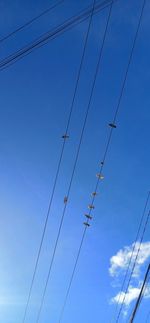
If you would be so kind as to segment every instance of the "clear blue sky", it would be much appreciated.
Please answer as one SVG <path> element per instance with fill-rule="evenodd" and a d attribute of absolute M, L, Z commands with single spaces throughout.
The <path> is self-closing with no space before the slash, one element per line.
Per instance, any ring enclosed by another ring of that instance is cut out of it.
<path fill-rule="evenodd" d="M 64 132 L 82 50 L 84 36 L 87 28 L 87 22 L 84 22 L 49 43 L 0 73 L 0 185 L 0 323 L 21 323 L 43 226 L 62 142 L 60 137 Z M 150 160 L 149 144 L 150 128 L 150 95 L 149 84 L 150 72 L 149 67 L 150 47 L 149 43 L 150 25 L 150 2 L 147 0 L 146 7 L 127 83 L 117 121 L 117 128 L 114 133 L 104 172 L 105 178 L 100 187 L 100 191 L 95 203 L 94 218 L 86 237 L 64 317 L 63 323 L 106 323 L 110 322 L 114 309 L 111 300 L 118 292 L 122 277 L 116 279 L 109 274 L 110 258 L 126 246 L 130 246 L 134 241 L 139 221 L 149 188 L 150 176 L 149 170 Z M 57 322 L 83 230 L 84 213 L 90 200 L 90 194 L 93 190 L 100 160 L 103 156 L 109 129 L 107 125 L 112 120 L 133 39 L 142 2 L 141 0 L 118 0 L 114 6 L 103 55 L 101 69 L 98 77 L 79 159 L 53 269 L 48 288 L 40 323 Z M 70 127 L 70 138 L 66 147 L 43 249 L 26 322 L 34 323 L 42 292 L 61 214 L 79 138 L 98 55 L 98 51 L 108 11 L 105 10 L 94 17 Z M 65 0 L 64 4 L 25 30 L 4 43 L 0 44 L 1 59 L 9 54 L 89 5 L 92 1 Z M 47 0 L 41 1 L 5 0 L 0 3 L 0 23 L 1 37 L 47 8 L 53 2 Z M 142 302 L 136 322 L 143 323 L 150 306 L 149 298 Z M 144 242 L 150 241 L 150 225 L 145 235 Z M 141 280 L 147 265 L 146 261 L 141 269 Z M 125 322 L 123 317 L 120 322 Z"/>

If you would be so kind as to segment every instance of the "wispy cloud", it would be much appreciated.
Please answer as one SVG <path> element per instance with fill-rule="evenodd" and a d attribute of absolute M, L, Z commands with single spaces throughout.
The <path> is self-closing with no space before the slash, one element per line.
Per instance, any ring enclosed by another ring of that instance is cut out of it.
<path fill-rule="evenodd" d="M 135 242 L 137 243 L 133 243 L 131 246 L 127 246 L 117 252 L 110 260 L 110 264 L 109 272 L 112 277 L 117 276 L 122 273 L 126 270 L 130 262 L 130 266 L 132 267 L 138 251 L 139 249 L 140 244 L 139 242 Z M 137 260 L 136 259 L 136 264 L 134 272 L 134 277 L 140 276 L 139 275 L 141 266 L 147 261 L 150 256 L 150 242 L 144 242 L 146 243 L 142 243 L 140 249 Z M 132 259 L 131 264 L 130 261 L 131 256 L 132 254 Z"/>
<path fill-rule="evenodd" d="M 133 264 L 136 258 L 136 263 L 136 264 L 132 278 L 127 293 L 123 291 L 118 292 L 111 300 L 111 303 L 122 304 L 123 301 L 125 306 L 125 307 L 122 314 L 126 315 L 128 311 L 128 309 L 131 303 L 138 298 L 141 288 L 142 283 L 141 276 L 141 272 L 143 265 L 147 263 L 150 256 L 150 241 L 141 244 L 141 246 L 139 242 L 134 243 L 130 246 L 126 246 L 118 251 L 115 255 L 111 257 L 110 262 L 109 273 L 112 278 L 113 278 L 114 284 L 113 284 L 115 287 L 115 281 L 122 283 L 122 277 L 125 273 L 130 263 L 130 267 L 129 269 L 133 268 Z M 145 290 L 144 294 L 144 298 L 146 298 L 150 297 L 150 285 L 148 285 Z M 137 254 L 138 252 L 138 256 L 137 258 Z M 131 257 L 132 255 L 132 259 L 131 261 Z"/>
<path fill-rule="evenodd" d="M 119 292 L 116 296 L 112 298 L 111 302 L 115 303 L 122 304 L 123 300 L 124 302 L 124 304 L 128 307 L 132 301 L 138 298 L 141 288 L 141 286 L 142 282 L 141 284 L 140 282 L 139 287 L 135 287 L 131 285 L 129 286 L 128 291 L 125 296 L 125 292 Z M 150 285 L 145 289 L 144 296 L 144 297 L 149 298 L 150 296 Z"/>

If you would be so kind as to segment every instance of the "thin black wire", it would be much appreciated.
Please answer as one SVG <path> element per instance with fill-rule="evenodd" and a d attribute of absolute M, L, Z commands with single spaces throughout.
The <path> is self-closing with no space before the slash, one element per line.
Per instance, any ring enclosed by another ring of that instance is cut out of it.
<path fill-rule="evenodd" d="M 88 226 L 85 226 L 82 237 L 79 247 L 77 256 L 75 262 L 73 270 L 71 276 L 70 280 L 66 294 L 62 309 L 61 308 L 61 312 L 60 315 L 59 320 L 58 322 L 60 323 L 62 320 L 65 309 L 67 302 L 70 291 L 74 277 L 76 269 L 80 255 L 83 243 L 85 238 L 87 227 Z"/>
<path fill-rule="evenodd" d="M 130 323 L 134 323 L 133 322 L 137 314 L 137 312 L 139 308 L 141 305 L 143 299 L 145 295 L 146 290 L 149 282 L 150 277 L 147 276 L 150 274 L 150 264 L 149 264 L 145 275 L 144 278 L 141 288 L 141 289 L 138 296 L 137 300 L 135 304 L 134 310 L 131 315 L 130 318 Z"/>
<path fill-rule="evenodd" d="M 140 234 L 144 219 L 145 215 L 145 214 L 149 200 L 150 196 L 150 192 L 148 192 L 148 195 L 147 195 L 144 207 L 140 221 L 136 236 L 136 238 L 135 238 L 131 254 L 127 268 L 125 274 L 121 288 L 120 293 L 120 295 L 117 302 L 115 309 L 113 318 L 111 322 L 113 322 L 115 318 L 117 312 L 121 297 L 121 295 L 124 289 L 125 285 L 129 272 L 130 268 L 133 258 L 136 246 L 136 244 L 139 238 L 139 234 Z"/>
<path fill-rule="evenodd" d="M 4 42 L 5 41 L 13 36 L 17 33 L 33 23 L 33 22 L 37 20 L 48 13 L 59 5 L 65 1 L 63 0 L 58 1 L 56 4 L 55 4 L 43 11 L 41 13 L 30 20 L 28 21 L 24 24 L 14 30 L 2 38 L 0 38 L 0 43 Z"/>
<path fill-rule="evenodd" d="M 146 0 L 144 0 L 142 4 L 142 6 L 139 19 L 138 24 L 135 35 L 132 48 L 131 50 L 131 54 L 129 60 L 126 73 L 125 76 L 124 82 L 123 85 L 123 90 L 121 92 L 120 98 L 119 102 L 120 101 L 123 93 L 126 81 L 126 80 L 128 73 L 132 58 L 136 42 L 139 31 L 140 28 L 143 15 L 146 3 Z M 116 320 L 117 323 L 120 315 L 120 314 L 118 314 L 117 318 L 117 322 Z M 114 122 L 116 118 L 115 116 L 114 120 Z M 121 313 L 120 311 L 119 313 Z"/>
<path fill-rule="evenodd" d="M 74 16 L 70 18 L 62 24 L 46 33 L 38 38 L 33 42 L 18 50 L 12 54 L 8 55 L 5 59 L 0 60 L 0 70 L 2 70 L 12 65 L 18 61 L 31 53 L 32 53 L 32 51 L 41 47 L 48 43 L 49 41 L 54 39 L 58 36 L 63 34 L 65 31 L 69 30 L 78 24 L 86 20 L 89 16 L 91 12 L 91 9 L 88 10 L 79 15 L 74 15 Z M 95 13 L 99 12 L 99 11 L 104 9 L 109 6 L 110 6 L 111 2 L 107 4 L 109 0 L 105 0 L 104 2 L 96 6 L 96 10 Z"/>
<path fill-rule="evenodd" d="M 33 51 L 42 47 L 49 43 L 50 40 L 54 40 L 55 38 L 64 34 L 64 32 L 68 31 L 75 27 L 77 25 L 85 21 L 89 18 L 89 14 L 85 15 L 85 18 L 81 18 L 83 19 L 79 21 L 77 19 L 76 23 L 69 23 L 67 28 L 65 30 L 65 26 L 61 28 L 63 29 L 61 30 L 54 30 L 51 35 L 49 39 L 38 45 L 31 50 L 30 50 L 24 54 L 23 54 L 19 57 L 9 62 L 8 61 L 8 65 L 6 62 L 6 66 L 5 66 L 1 68 L 0 67 L 0 71 L 2 71 L 6 69 L 10 66 L 14 64 L 25 57 L 32 53 Z M 104 6 L 104 3 L 108 1 L 109 0 L 107 0 L 102 3 L 103 5 L 103 7 L 102 7 L 99 5 L 98 4 L 95 8 L 94 14 L 96 14 L 100 11 L 101 11 L 110 6 L 111 2 L 108 4 Z M 118 1 L 119 0 L 114 0 L 114 2 Z M 89 13 L 91 12 L 90 10 Z M 9 57 L 11 56 L 10 54 Z"/>
<path fill-rule="evenodd" d="M 148 223 L 150 216 L 150 211 L 149 211 L 147 216 L 146 219 L 145 223 L 141 237 L 139 244 L 139 248 L 138 246 L 136 257 L 135 257 L 131 272 L 129 278 L 128 283 L 126 289 L 124 293 L 124 295 L 123 299 L 121 303 L 120 309 L 119 311 L 115 322 L 118 322 L 120 316 L 125 302 L 126 297 L 130 283 L 134 272 L 137 261 L 140 251 L 141 247 L 144 237 Z"/>
<path fill-rule="evenodd" d="M 150 269 L 150 264 L 149 264 L 146 272 L 142 286 L 137 300 L 135 306 L 135 307 L 130 320 L 130 323 L 133 323 L 135 317 L 138 309 L 143 297 L 143 294 L 144 292 L 147 279 Z"/>
<path fill-rule="evenodd" d="M 143 298 L 144 298 L 147 291 L 148 286 L 150 281 L 150 269 L 149 272 L 149 277 L 147 276 L 149 278 L 146 279 L 146 283 L 143 290 L 142 296 L 140 300 L 139 305 L 140 306 Z"/>
<path fill-rule="evenodd" d="M 146 281 L 146 283 L 144 287 L 142 296 L 140 300 L 139 305 L 140 307 L 143 298 L 144 298 L 146 291 L 148 284 L 149 286 L 150 279 L 150 275 L 149 276 Z M 148 321 L 148 315 L 150 315 L 150 312 L 149 312 L 146 319 L 145 323 L 149 322 Z M 133 310 L 129 316 L 129 318 L 131 318 L 133 314 Z M 150 273 L 150 272 L 149 270 L 149 275 Z"/>
<path fill-rule="evenodd" d="M 70 280 L 69 285 L 67 289 L 66 295 L 65 297 L 64 304 L 63 304 L 59 319 L 59 323 L 61 322 L 64 312 L 68 298 L 72 284 L 74 277 L 76 269 L 80 255 L 84 240 L 86 235 L 87 227 L 88 226 L 85 226 L 82 236 L 78 251 L 77 256 L 75 262 Z M 96 69 L 93 86 L 91 92 L 89 103 L 89 107 L 91 104 L 91 103 L 96 82 L 100 64 L 102 56 L 104 46 L 108 29 L 109 23 L 111 16 L 113 4 L 113 2 L 112 0 L 108 14 L 106 25 L 103 37 L 102 45 L 100 50 L 99 57 Z M 95 196 L 93 196 L 91 205 L 93 205 Z M 89 211 L 89 216 L 91 213 L 91 208 Z M 89 218 L 87 221 L 88 224 L 89 220 Z M 97 183 L 99 181 L 99 177 L 98 179 Z M 96 186 L 97 187 L 98 183 Z"/>
<path fill-rule="evenodd" d="M 30 287 L 26 305 L 23 319 L 22 323 L 24 323 L 26 319 L 27 312 L 31 296 L 31 294 L 35 278 L 38 266 L 40 256 L 46 231 L 47 226 L 49 218 L 54 195 L 59 174 L 63 156 L 66 142 L 66 138 L 64 138 L 58 163 L 57 169 L 54 182 L 52 191 L 49 204 L 47 213 L 45 221 L 41 239 L 37 256 L 34 269 Z M 69 129 L 71 118 L 73 110 L 75 99 L 80 78 L 82 68 L 85 55 L 90 29 L 91 24 L 91 20 L 90 18 L 87 30 L 82 54 L 78 72 L 74 90 L 73 96 L 70 108 L 68 120 L 67 122 L 65 134 L 67 134 L 67 133 Z M 93 3 L 95 4 L 95 0 L 94 1 Z"/>
<path fill-rule="evenodd" d="M 33 48 L 33 46 L 35 47 L 39 45 L 42 42 L 46 42 L 48 38 L 56 35 L 60 33 L 64 28 L 68 28 L 69 25 L 72 24 L 74 25 L 75 22 L 83 18 L 84 18 L 85 14 L 89 14 L 87 15 L 89 16 L 91 12 L 91 10 L 86 11 L 88 12 L 84 12 L 84 10 L 82 15 L 82 10 L 80 15 L 75 15 L 67 20 L 66 22 L 60 25 L 56 28 L 55 28 L 50 31 L 45 33 L 34 41 L 35 42 L 32 42 L 28 45 L 17 51 L 15 53 L 8 56 L 0 61 L 0 65 L 4 63 L 8 64 L 5 61 L 8 59 L 16 59 L 15 55 L 22 55 L 22 51 L 30 50 L 30 52 Z M 106 0 L 100 5 L 102 6 L 109 1 L 107 0 Z"/>
<path fill-rule="evenodd" d="M 44 288 L 37 316 L 36 323 L 38 323 L 40 318 L 41 313 L 44 303 L 46 293 L 49 280 L 53 264 L 55 257 L 56 252 L 61 231 L 64 220 L 65 215 L 67 207 L 67 203 L 65 203 L 58 231 L 55 243 L 51 260 Z M 75 159 L 71 176 L 67 192 L 66 196 L 68 201 L 70 194 L 72 185 L 74 177 L 77 164 L 79 156 L 83 138 L 84 133 L 86 125 L 90 107 L 91 103 L 92 96 L 91 94 L 89 101 L 86 111 L 81 132 L 80 138 L 79 142 Z M 89 35 L 91 25 L 92 21 L 95 4 L 96 0 L 94 0 L 93 3 L 93 10 L 92 10 L 89 23 L 88 34 Z M 96 79 L 98 71 L 98 65 L 96 68 L 96 74 L 95 74 L 93 83 L 91 93 L 93 93 L 95 87 Z M 104 46 L 104 45 L 105 44 L 101 45 Z"/>
<path fill-rule="evenodd" d="M 120 93 L 117 106 L 115 112 L 113 120 L 114 125 L 115 124 L 118 114 L 120 106 L 124 91 L 127 79 L 128 74 L 132 59 L 135 46 L 140 27 L 144 9 L 144 6 L 142 9 L 142 14 L 139 19 L 138 24 L 133 42 L 133 46 L 132 46 L 127 66 Z M 83 232 L 82 236 L 77 255 L 73 269 L 72 273 L 67 290 L 65 298 L 60 315 L 58 322 L 60 323 L 62 319 L 64 312 L 68 299 L 70 291 L 75 274 L 81 251 L 85 237 L 88 226 L 86 226 L 83 231 Z M 100 171 L 100 175 L 102 174 L 105 164 L 106 159 L 111 141 L 112 136 L 114 128 L 111 128 L 109 134 L 108 139 L 101 164 Z M 92 197 L 90 205 L 94 207 L 94 202 L 95 200 L 99 185 L 100 180 L 101 180 L 99 176 L 97 179 L 95 188 L 93 192 L 95 192 L 96 194 Z M 91 210 L 90 208 L 88 216 L 89 215 L 91 215 Z M 89 223 L 89 219 L 88 218 L 87 223 Z"/>

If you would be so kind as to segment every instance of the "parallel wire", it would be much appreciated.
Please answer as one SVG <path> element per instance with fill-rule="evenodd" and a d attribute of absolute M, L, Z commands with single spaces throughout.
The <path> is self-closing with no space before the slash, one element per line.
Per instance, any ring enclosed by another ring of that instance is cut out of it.
<path fill-rule="evenodd" d="M 127 281 L 127 279 L 132 262 L 136 246 L 136 244 L 138 241 L 141 230 L 143 223 L 144 220 L 145 214 L 149 200 L 150 196 L 150 192 L 148 192 L 148 195 L 147 195 L 144 207 L 140 221 L 136 236 L 135 241 L 134 239 L 134 243 L 133 245 L 131 254 L 128 264 L 123 281 L 120 292 L 120 295 L 118 299 L 114 313 L 114 314 L 113 318 L 111 322 L 113 322 L 115 318 L 117 312 L 121 297 L 121 295 L 124 289 L 126 281 Z"/>
<path fill-rule="evenodd" d="M 129 58 L 127 65 L 126 70 L 121 89 L 118 101 L 113 120 L 113 124 L 115 124 L 118 114 L 121 102 L 123 96 L 126 83 L 128 74 L 132 59 L 135 46 L 139 32 L 140 27 L 142 19 L 146 1 L 145 0 L 143 5 L 141 13 L 139 18 L 137 27 L 133 42 L 133 46 L 132 46 Z M 69 283 L 66 294 L 65 298 L 60 315 L 58 322 L 61 323 L 66 305 L 68 300 L 69 295 L 72 285 L 75 274 L 77 267 L 83 244 L 88 226 L 86 226 L 83 231 L 83 232 L 82 236 L 77 255 L 73 269 Z M 105 163 L 109 148 L 114 128 L 112 127 L 109 134 L 108 139 L 104 153 L 104 155 L 101 163 L 100 172 L 99 174 L 101 175 L 104 168 Z M 92 197 L 90 205 L 94 207 L 94 203 L 98 189 L 100 180 L 100 175 L 97 179 L 94 191 L 96 194 Z M 88 215 L 91 215 L 91 210 L 90 208 Z M 86 223 L 89 224 L 89 218 Z"/>
<path fill-rule="evenodd" d="M 136 265 L 139 255 L 141 248 L 142 243 L 143 241 L 147 226 L 149 221 L 150 215 L 150 211 L 149 211 L 147 216 L 146 219 L 143 229 L 141 237 L 137 251 L 136 257 L 135 257 L 132 268 L 129 278 L 128 283 L 125 290 L 123 299 L 122 300 L 119 312 L 118 313 L 117 317 L 115 322 L 118 322 L 124 305 L 125 304 L 125 300 L 127 295 L 128 289 L 130 285 L 131 280 L 135 269 Z"/>
<path fill-rule="evenodd" d="M 57 183 L 63 156 L 66 142 L 66 138 L 64 138 L 58 163 L 58 164 L 55 177 L 51 195 L 47 213 L 46 216 L 43 230 L 39 247 L 36 260 L 32 278 L 29 290 L 29 292 L 26 305 L 24 314 L 22 322 L 23 323 L 25 322 L 30 300 L 34 282 L 38 266 L 42 248 L 46 231 L 49 218 L 52 204 L 55 191 Z M 76 81 L 72 100 L 71 104 L 68 118 L 66 127 L 65 134 L 68 132 L 72 115 L 75 100 L 76 96 L 82 68 L 86 50 L 90 30 L 91 22 L 91 18 L 90 18 L 87 30 L 82 54 L 78 72 Z M 94 1 L 93 3 L 95 4 L 95 0 Z M 92 13 L 91 16 L 92 18 Z"/>
<path fill-rule="evenodd" d="M 60 323 L 62 321 L 65 309 L 68 299 L 70 291 L 74 277 L 76 269 L 80 255 L 83 244 L 85 238 L 87 227 L 88 226 L 85 226 L 82 236 L 82 237 L 79 247 L 77 255 L 74 266 L 71 276 L 67 290 L 65 297 L 65 298 L 61 311 L 58 322 Z"/>
<path fill-rule="evenodd" d="M 18 50 L 12 54 L 8 55 L 5 59 L 0 60 L 0 69 L 1 71 L 14 64 L 14 63 L 30 54 L 34 50 L 40 48 L 45 45 L 51 40 L 55 39 L 58 36 L 63 34 L 64 32 L 69 30 L 74 27 L 78 24 L 84 21 L 89 17 L 91 13 L 91 9 L 90 9 L 86 11 L 82 11 L 81 14 L 75 15 L 64 22 L 57 27 L 45 33 L 33 42 Z M 110 0 L 106 0 L 99 4 L 99 5 L 95 6 L 95 14 L 101 10 L 103 10 L 111 4 L 113 2 Z M 119 0 L 114 0 L 117 1 Z"/>
<path fill-rule="evenodd" d="M 150 280 L 150 275 L 149 278 L 148 278 L 144 287 L 142 297 L 140 299 L 138 307 L 141 305 L 142 300 L 145 295 L 146 289 L 148 285 Z M 130 321 L 133 314 L 133 310 L 132 312 L 131 310 L 128 318 L 126 321 L 127 322 L 129 322 Z M 147 321 L 148 317 L 148 315 L 145 322 L 145 323 L 149 322 Z"/>
<path fill-rule="evenodd" d="M 60 323 L 62 320 L 65 309 L 68 299 L 70 291 L 74 277 L 80 255 L 85 237 L 86 236 L 87 226 L 85 226 L 80 243 L 77 255 L 73 269 L 69 283 L 66 294 L 65 299 L 63 304 L 58 322 Z M 109 24 L 110 19 L 112 11 L 112 9 L 114 1 L 112 1 L 108 14 L 108 16 L 104 33 L 103 39 L 102 46 L 100 50 L 99 60 L 98 61 L 96 70 L 95 75 L 95 79 L 94 85 L 92 89 L 89 103 L 91 106 L 92 97 L 93 99 L 93 94 L 97 77 L 100 63 L 101 61 L 103 50 L 105 42 Z M 93 205 L 95 196 L 93 196 L 91 205 Z M 96 188 L 97 190 L 99 179 L 97 181 Z M 89 211 L 89 216 L 91 213 L 91 208 Z M 87 224 L 89 221 L 90 220 L 87 220 Z M 104 155 L 104 160 L 105 158 L 105 153 Z"/>
<path fill-rule="evenodd" d="M 18 33 L 19 32 L 24 29 L 43 16 L 47 14 L 52 10 L 65 1 L 63 0 L 58 1 L 56 4 L 55 4 L 43 11 L 38 15 L 34 17 L 30 20 L 25 23 L 11 32 L 5 36 L 1 38 L 0 39 L 0 43 L 2 43 Z"/>
<path fill-rule="evenodd" d="M 99 56 L 96 68 L 93 82 L 90 95 L 89 100 L 87 107 L 85 116 L 81 133 L 79 143 L 75 160 L 71 177 L 66 197 L 69 198 L 71 190 L 73 180 L 78 160 L 82 142 L 84 133 L 91 104 L 94 91 L 97 78 L 100 64 L 102 56 L 104 46 L 108 27 L 108 25 L 111 13 L 113 2 L 112 0 L 107 20 L 103 38 L 102 43 L 99 54 Z M 44 290 L 42 296 L 41 302 L 38 313 L 36 323 L 38 323 L 40 318 L 41 313 L 44 303 L 46 293 L 49 280 L 54 261 L 58 244 L 63 223 L 67 207 L 67 204 L 65 204 L 62 215 L 55 244 L 52 256 L 50 263 L 49 269 L 45 284 Z M 91 21 L 92 19 L 92 18 L 93 14 L 91 17 Z"/>
<path fill-rule="evenodd" d="M 140 300 L 139 305 L 141 305 L 142 300 L 145 296 L 146 292 L 150 282 L 150 269 L 149 271 L 149 276 L 146 281 L 146 283 L 144 287 L 142 296 Z"/>
<path fill-rule="evenodd" d="M 150 270 L 150 264 L 149 264 L 146 272 L 142 286 L 137 300 L 135 306 L 135 307 L 130 320 L 130 323 L 134 323 L 133 322 L 135 318 L 136 314 L 141 302 L 144 295 L 145 288 L 147 284 L 147 280 Z"/>

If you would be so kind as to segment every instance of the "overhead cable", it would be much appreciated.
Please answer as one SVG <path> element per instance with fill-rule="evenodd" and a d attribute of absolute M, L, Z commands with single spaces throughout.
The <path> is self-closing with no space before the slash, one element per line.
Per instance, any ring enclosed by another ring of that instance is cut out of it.
<path fill-rule="evenodd" d="M 76 259 L 74 265 L 72 273 L 70 279 L 65 297 L 65 299 L 62 308 L 58 322 L 61 323 L 66 305 L 68 300 L 73 281 L 77 267 L 83 244 L 85 237 L 89 222 L 91 217 L 91 212 L 94 208 L 94 202 L 97 195 L 98 188 L 99 186 L 99 182 L 104 178 L 103 173 L 103 171 L 106 159 L 111 141 L 114 128 L 115 130 L 116 128 L 116 121 L 118 114 L 123 95 L 128 75 L 129 69 L 131 64 L 136 43 L 140 28 L 143 15 L 146 2 L 144 0 L 143 4 L 138 21 L 138 23 L 133 41 L 133 45 L 132 45 L 127 65 L 125 73 L 123 80 L 119 97 L 117 105 L 115 111 L 113 121 L 112 123 L 109 123 L 110 129 L 110 131 L 106 145 L 106 147 L 104 153 L 103 158 L 100 164 L 100 170 L 98 174 L 96 183 L 95 188 L 93 191 L 91 201 L 89 205 L 89 212 L 88 214 L 89 218 L 88 218 L 84 228 L 79 247 Z"/>
<path fill-rule="evenodd" d="M 142 243 L 143 241 L 147 226 L 149 221 L 150 215 L 150 211 L 149 211 L 146 218 L 142 233 L 139 243 L 137 250 L 137 251 L 133 264 L 130 275 L 129 274 L 129 278 L 124 294 L 124 296 L 121 303 L 119 312 L 118 313 L 117 317 L 115 322 L 117 323 L 118 322 L 122 311 L 124 306 L 128 290 L 128 289 L 130 285 L 131 280 L 133 276 L 133 275 L 137 262 L 140 252 Z"/>
<path fill-rule="evenodd" d="M 150 264 L 149 264 L 146 272 L 142 286 L 137 300 L 135 306 L 134 310 L 133 311 L 132 315 L 130 319 L 130 323 L 133 323 L 137 312 L 139 306 L 142 298 L 143 296 L 144 290 L 147 282 L 148 276 L 150 272 Z"/>
<path fill-rule="evenodd" d="M 34 22 L 36 21 L 43 16 L 47 14 L 54 9 L 59 5 L 63 3 L 64 1 L 65 0 L 61 0 L 57 2 L 45 10 L 43 11 L 38 15 L 34 17 L 30 20 L 25 23 L 14 30 L 8 34 L 4 36 L 1 38 L 0 39 L 0 44 L 7 40 L 30 25 Z"/>
<path fill-rule="evenodd" d="M 91 21 L 92 13 L 91 11 L 91 16 L 89 20 L 88 26 L 85 37 L 82 54 L 80 62 L 76 80 L 72 99 L 71 103 L 67 122 L 65 132 L 62 136 L 63 141 L 59 158 L 56 172 L 53 185 L 47 212 L 45 219 L 44 225 L 41 238 L 39 247 L 35 263 L 32 277 L 28 295 L 24 314 L 22 323 L 24 323 L 26 319 L 28 309 L 32 291 L 35 278 L 38 266 L 42 248 L 44 240 L 48 222 L 50 214 L 52 204 L 54 196 L 59 175 L 65 148 L 66 142 L 69 138 L 68 132 L 69 130 L 75 100 L 82 69 L 83 64 L 87 45 L 88 41 L 91 24 Z"/>
<path fill-rule="evenodd" d="M 92 8 L 91 10 L 91 6 L 88 10 L 82 11 L 78 14 L 73 16 L 58 26 L 45 33 L 38 38 L 36 39 L 32 42 L 18 50 L 4 58 L 0 60 L 0 70 L 2 70 L 8 67 L 16 62 L 22 58 L 30 54 L 34 50 L 43 46 L 49 42 L 49 41 L 54 39 L 58 36 L 69 30 L 74 27 L 78 24 L 84 21 L 89 18 Z M 110 0 L 106 0 L 102 2 L 101 2 L 95 6 L 95 10 L 94 12 L 95 14 L 109 6 L 113 2 Z M 119 0 L 115 0 L 113 1 L 117 1 Z"/>
<path fill-rule="evenodd" d="M 143 224 L 145 216 L 146 211 L 148 204 L 150 196 L 150 192 L 148 192 L 148 194 L 146 198 L 146 200 L 142 214 L 139 225 L 134 243 L 132 248 L 131 255 L 129 259 L 128 265 L 124 276 L 123 282 L 121 288 L 119 297 L 115 308 L 114 315 L 111 322 L 112 322 L 116 319 L 115 318 L 118 308 L 119 304 L 120 304 L 122 292 L 124 291 L 125 284 L 127 280 L 127 279 L 130 269 L 133 259 L 136 247 L 136 245 L 139 239 L 140 234 Z"/>
<path fill-rule="evenodd" d="M 79 142 L 76 155 L 70 180 L 66 196 L 68 201 L 70 194 L 74 176 L 80 152 L 82 142 L 85 129 L 88 117 L 91 104 L 94 91 L 100 65 L 104 46 L 108 27 L 109 22 L 111 13 L 112 7 L 113 2 L 112 1 L 109 11 L 105 29 L 103 37 L 102 44 L 100 48 L 98 60 L 95 71 L 93 82 L 89 99 L 87 107 L 83 124 L 82 128 Z M 42 309 L 44 304 L 45 297 L 52 269 L 56 253 L 62 227 L 64 220 L 67 207 L 67 203 L 65 203 L 60 223 L 57 236 L 54 247 L 52 257 L 50 263 L 49 269 L 44 288 L 40 305 L 38 312 L 36 323 L 38 323 L 40 318 Z M 92 15 L 91 15 L 91 21 L 92 19 Z"/>

